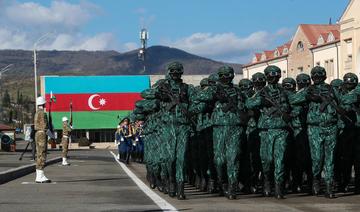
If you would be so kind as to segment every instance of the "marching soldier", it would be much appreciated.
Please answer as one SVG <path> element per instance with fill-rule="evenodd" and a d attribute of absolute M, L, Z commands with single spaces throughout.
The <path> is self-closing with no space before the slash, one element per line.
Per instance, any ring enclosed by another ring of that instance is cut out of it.
<path fill-rule="evenodd" d="M 68 122 L 68 118 L 67 117 L 63 117 L 62 120 L 63 124 L 62 139 L 62 164 L 63 166 L 67 166 L 71 164 L 69 162 L 68 164 L 67 157 L 68 153 L 69 141 L 71 135 L 72 127 Z"/>
<path fill-rule="evenodd" d="M 290 117 L 289 113 L 290 109 L 287 96 L 282 87 L 277 83 L 281 77 L 281 70 L 275 66 L 269 66 L 264 70 L 268 84 L 261 91 L 257 93 L 251 98 L 247 100 L 246 104 L 249 109 L 260 108 L 261 114 L 258 123 L 258 127 L 260 131 L 261 144 L 260 149 L 260 153 L 264 175 L 264 196 L 271 196 L 271 187 L 270 180 L 273 163 L 275 166 L 274 176 L 275 184 L 275 197 L 278 199 L 284 199 L 284 159 L 288 133 L 287 129 L 289 125 Z"/>
<path fill-rule="evenodd" d="M 170 183 L 169 190 L 169 196 L 174 197 L 176 193 L 179 200 L 184 200 L 185 198 L 184 188 L 185 176 L 185 163 L 191 127 L 190 126 L 190 119 L 188 111 L 188 108 L 190 104 L 190 98 L 192 95 L 194 88 L 183 82 L 181 78 L 184 69 L 182 64 L 178 62 L 173 62 L 168 65 L 168 78 L 165 80 L 156 88 L 157 92 L 156 96 L 163 102 L 165 103 L 166 113 L 165 111 L 162 118 L 164 121 L 164 133 L 172 136 L 167 138 L 168 145 L 167 146 L 169 154 L 167 165 Z M 176 188 L 177 192 L 175 192 Z"/>
<path fill-rule="evenodd" d="M 337 115 L 337 94 L 333 87 L 325 83 L 326 77 L 326 70 L 322 67 L 318 66 L 311 69 L 311 79 L 315 83 L 300 95 L 299 95 L 290 100 L 294 105 L 306 102 L 309 104 L 309 111 L 307 115 L 308 133 L 308 137 L 311 151 L 313 180 L 312 190 L 314 195 L 320 195 L 320 183 L 321 173 L 324 169 L 326 188 L 326 192 L 325 196 L 328 198 L 333 198 L 335 197 L 333 189 L 334 171 L 334 152 L 337 140 L 338 127 L 337 126 L 338 119 Z"/>
<path fill-rule="evenodd" d="M 349 192 L 349 185 L 351 177 L 352 167 L 356 155 L 360 152 L 356 152 L 355 143 L 358 142 L 358 134 L 356 125 L 357 119 L 356 113 L 359 107 L 358 96 L 355 89 L 358 84 L 358 78 L 355 74 L 351 73 L 346 73 L 343 78 L 343 84 L 341 87 L 339 95 L 339 102 L 340 106 L 343 111 L 340 115 L 339 126 L 340 130 L 336 149 L 335 170 L 336 171 L 335 175 L 340 186 L 340 191 L 345 192 Z"/>
<path fill-rule="evenodd" d="M 35 136 L 36 148 L 37 152 L 36 169 L 36 177 L 35 182 L 38 183 L 50 183 L 51 181 L 45 176 L 44 171 L 46 159 L 46 155 L 47 137 L 46 132 L 48 129 L 48 121 L 46 113 L 44 111 L 46 102 L 44 98 L 39 96 L 36 100 L 36 102 L 38 109 L 35 115 L 34 120 L 34 127 L 36 131 Z"/>

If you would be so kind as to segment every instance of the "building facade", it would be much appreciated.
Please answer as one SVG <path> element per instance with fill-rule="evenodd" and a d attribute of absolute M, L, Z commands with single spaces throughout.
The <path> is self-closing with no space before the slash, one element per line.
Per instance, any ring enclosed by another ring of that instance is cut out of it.
<path fill-rule="evenodd" d="M 341 49 L 340 54 L 342 58 L 340 65 L 340 72 L 341 76 L 348 72 L 356 73 L 360 77 L 360 11 L 360 0 L 351 0 L 349 4 L 345 10 L 340 20 L 339 25 L 340 25 Z"/>

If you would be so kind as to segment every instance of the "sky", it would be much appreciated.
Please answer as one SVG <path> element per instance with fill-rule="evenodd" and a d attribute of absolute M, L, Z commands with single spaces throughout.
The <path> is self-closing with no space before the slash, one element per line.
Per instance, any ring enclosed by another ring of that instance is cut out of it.
<path fill-rule="evenodd" d="M 124 52 L 140 47 L 139 32 L 143 26 L 149 30 L 149 46 L 158 45 L 165 45 L 181 49 L 191 53 L 217 60 L 227 62 L 246 63 L 250 61 L 254 52 L 275 48 L 291 39 L 299 24 L 303 23 L 312 24 L 328 24 L 331 17 L 333 24 L 340 18 L 349 0 L 31 0 L 0 0 L 0 49 L 32 49 L 35 42 L 46 33 L 48 35 L 37 45 L 37 49 L 56 50 L 113 50 Z"/>

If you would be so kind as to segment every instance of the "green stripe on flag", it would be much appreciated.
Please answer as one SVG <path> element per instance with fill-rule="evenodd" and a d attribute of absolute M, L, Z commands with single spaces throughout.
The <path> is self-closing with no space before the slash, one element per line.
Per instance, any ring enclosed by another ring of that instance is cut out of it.
<path fill-rule="evenodd" d="M 73 112 L 73 124 L 74 130 L 85 129 L 116 129 L 119 122 L 119 119 L 123 119 L 124 117 L 128 117 L 132 111 L 93 111 L 89 112 Z M 62 117 L 66 116 L 66 117 L 70 118 L 70 112 L 52 112 L 52 118 L 54 129 L 58 130 L 62 129 Z"/>

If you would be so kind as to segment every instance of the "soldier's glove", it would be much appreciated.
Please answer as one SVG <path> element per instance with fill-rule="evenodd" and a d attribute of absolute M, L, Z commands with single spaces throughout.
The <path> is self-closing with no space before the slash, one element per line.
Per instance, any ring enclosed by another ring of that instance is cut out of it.
<path fill-rule="evenodd" d="M 306 96 L 306 100 L 309 101 L 318 103 L 322 103 L 322 99 L 321 96 L 312 94 L 311 93 Z"/>
<path fill-rule="evenodd" d="M 266 107 L 272 107 L 273 106 L 273 102 L 272 104 L 271 100 L 268 99 L 264 97 L 262 99 L 262 104 Z"/>
<path fill-rule="evenodd" d="M 286 113 L 282 113 L 282 119 L 287 123 L 291 122 L 292 118 L 292 116 L 290 114 Z"/>

